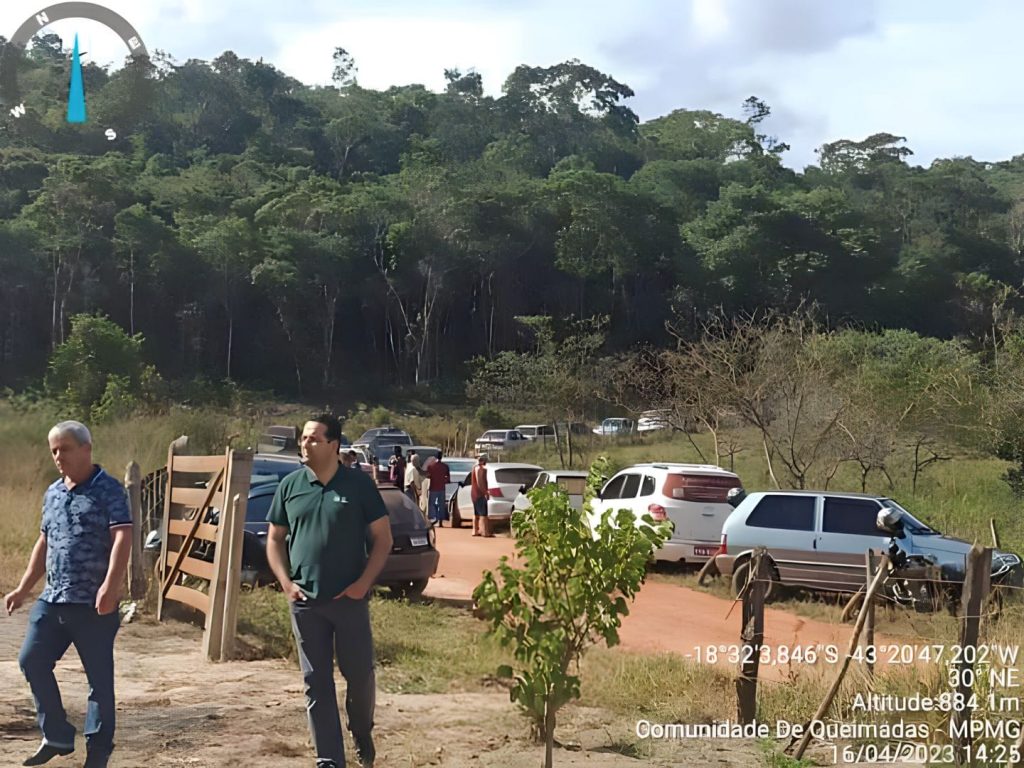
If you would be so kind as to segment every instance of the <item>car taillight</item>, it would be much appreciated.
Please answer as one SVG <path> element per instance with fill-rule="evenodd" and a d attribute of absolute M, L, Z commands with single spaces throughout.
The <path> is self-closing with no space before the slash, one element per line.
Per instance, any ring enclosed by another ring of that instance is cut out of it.
<path fill-rule="evenodd" d="M 727 535 L 723 533 L 721 537 L 721 542 L 718 554 L 723 554 L 721 555 L 727 554 Z"/>
<path fill-rule="evenodd" d="M 488 488 L 489 495 L 493 498 L 503 498 L 503 494 L 500 488 L 496 487 Z"/>
<path fill-rule="evenodd" d="M 663 506 L 656 504 L 650 504 L 648 507 L 648 512 L 656 522 L 662 522 L 667 520 L 667 514 L 665 509 Z"/>

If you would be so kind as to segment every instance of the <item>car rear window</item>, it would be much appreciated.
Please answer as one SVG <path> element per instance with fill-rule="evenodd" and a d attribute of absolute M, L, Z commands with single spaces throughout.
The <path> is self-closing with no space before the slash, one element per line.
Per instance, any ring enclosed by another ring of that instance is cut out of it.
<path fill-rule="evenodd" d="M 687 501 L 721 503 L 726 503 L 729 489 L 742 486 L 738 477 L 730 475 L 678 474 L 667 474 L 662 493 L 669 498 Z"/>
<path fill-rule="evenodd" d="M 825 501 L 822 528 L 824 532 L 881 537 L 886 535 L 876 526 L 877 515 L 881 507 L 879 503 L 869 500 L 845 498 L 832 498 L 826 497 Z"/>
<path fill-rule="evenodd" d="M 533 484 L 540 470 L 525 468 L 503 468 L 495 471 L 495 476 L 498 483 L 514 485 L 525 485 L 529 486 Z"/>
<path fill-rule="evenodd" d="M 770 495 L 763 498 L 747 518 L 746 524 L 751 527 L 772 528 L 791 530 L 814 531 L 815 496 Z"/>
<path fill-rule="evenodd" d="M 426 527 L 422 513 L 416 505 L 402 491 L 389 489 L 381 489 L 381 497 L 385 504 L 391 525 L 400 525 L 410 527 Z"/>
<path fill-rule="evenodd" d="M 557 479 L 557 485 L 571 495 L 583 495 L 586 487 L 586 478 L 580 477 L 561 477 Z"/>

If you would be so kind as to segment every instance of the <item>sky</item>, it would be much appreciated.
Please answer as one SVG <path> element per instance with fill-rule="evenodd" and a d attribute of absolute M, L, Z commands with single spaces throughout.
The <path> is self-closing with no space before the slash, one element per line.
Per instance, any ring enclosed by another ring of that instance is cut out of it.
<path fill-rule="evenodd" d="M 783 162 L 798 170 L 816 162 L 815 149 L 838 138 L 859 140 L 879 131 L 905 137 L 914 154 L 908 161 L 926 166 L 938 157 L 968 156 L 992 162 L 1024 153 L 1024 96 L 1017 82 L 1024 67 L 1024 3 L 1011 0 L 568 0 L 203 0 L 104 0 L 103 5 L 120 13 L 137 28 L 150 51 L 163 50 L 181 62 L 191 58 L 210 60 L 228 49 L 245 58 L 262 59 L 308 85 L 330 83 L 334 47 L 344 47 L 356 58 L 359 84 L 372 89 L 418 82 L 441 91 L 446 67 L 480 72 L 487 93 L 498 96 L 505 78 L 519 65 L 549 66 L 575 58 L 630 86 L 636 94 L 628 103 L 644 122 L 680 108 L 705 109 L 741 119 L 743 99 L 755 94 L 773 108 L 763 130 L 792 145 Z M 126 50 L 118 38 L 99 25 L 66 21 L 49 26 L 70 46 L 77 31 L 85 58 L 103 64 L 122 61 Z M 21 23 L 49 5 L 46 0 L 4 0 L 0 6 L 0 35 L 10 37 Z"/>

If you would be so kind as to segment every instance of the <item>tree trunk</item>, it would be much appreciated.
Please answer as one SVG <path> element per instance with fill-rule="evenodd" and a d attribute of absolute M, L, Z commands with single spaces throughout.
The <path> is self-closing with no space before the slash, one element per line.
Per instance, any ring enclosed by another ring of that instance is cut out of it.
<path fill-rule="evenodd" d="M 134 249 L 130 247 L 129 256 L 129 267 L 130 299 L 130 335 L 135 336 L 135 321 L 134 317 L 135 301 L 135 284 L 134 261 Z"/>
<path fill-rule="evenodd" d="M 772 462 L 771 455 L 766 439 L 763 438 L 763 446 L 769 474 L 772 481 L 776 489 L 781 489 L 781 486 L 775 474 Z"/>
<path fill-rule="evenodd" d="M 561 439 L 559 433 L 557 420 L 553 419 L 551 421 L 553 427 L 555 443 L 558 449 L 561 469 L 565 469 L 566 467 Z"/>
<path fill-rule="evenodd" d="M 52 268 L 53 284 L 53 292 L 51 322 L 51 351 L 55 350 L 58 345 L 58 323 L 59 301 L 59 257 L 55 254 L 53 258 Z"/>
<path fill-rule="evenodd" d="M 324 346 L 322 357 L 323 362 L 321 376 L 322 387 L 326 390 L 329 385 L 333 348 L 334 333 L 336 325 L 336 307 L 338 293 L 337 289 L 331 290 L 326 286 L 324 288 L 325 310 L 327 314 L 327 319 L 324 329 L 323 342 Z"/>
<path fill-rule="evenodd" d="M 301 368 L 299 362 L 298 352 L 295 342 L 294 335 L 289 324 L 286 319 L 282 308 L 279 304 L 275 304 L 279 320 L 286 337 L 292 356 L 297 385 L 297 394 L 300 399 L 302 396 L 302 387 Z"/>
<path fill-rule="evenodd" d="M 231 367 L 233 343 L 233 312 L 229 305 L 227 308 L 228 314 L 228 333 L 227 348 L 226 371 L 226 377 L 230 382 L 231 378 Z"/>
<path fill-rule="evenodd" d="M 552 768 L 553 764 L 553 754 L 554 734 L 556 722 L 555 712 L 548 701 L 545 706 L 545 720 L 544 725 L 545 751 L 544 768 Z"/>

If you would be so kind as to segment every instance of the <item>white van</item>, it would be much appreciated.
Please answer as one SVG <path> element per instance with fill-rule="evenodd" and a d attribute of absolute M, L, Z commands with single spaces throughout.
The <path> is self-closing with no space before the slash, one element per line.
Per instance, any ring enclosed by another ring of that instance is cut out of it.
<path fill-rule="evenodd" d="M 718 466 L 676 463 L 647 463 L 634 465 L 622 470 L 611 478 L 592 502 L 589 518 L 593 527 L 605 510 L 629 509 L 637 518 L 649 513 L 655 521 L 668 520 L 674 525 L 671 537 L 654 555 L 658 561 L 701 563 L 716 555 L 719 548 L 723 523 L 734 509 L 727 501 L 728 490 L 742 486 L 737 475 Z"/>

